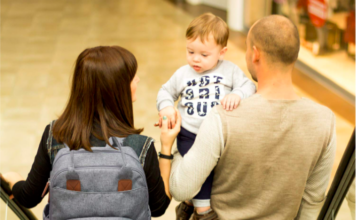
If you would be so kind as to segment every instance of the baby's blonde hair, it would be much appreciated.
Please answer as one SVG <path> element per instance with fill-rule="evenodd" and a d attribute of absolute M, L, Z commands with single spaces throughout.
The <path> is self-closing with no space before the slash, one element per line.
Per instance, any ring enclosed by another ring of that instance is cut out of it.
<path fill-rule="evenodd" d="M 212 34 L 217 45 L 221 45 L 223 47 L 227 46 L 227 42 L 229 37 L 229 30 L 227 24 L 219 17 L 211 13 L 204 13 L 198 17 L 193 20 L 188 27 L 186 31 L 186 37 L 188 40 L 191 39 L 195 40 L 199 36 L 202 42 L 203 42 L 208 39 L 209 35 Z"/>

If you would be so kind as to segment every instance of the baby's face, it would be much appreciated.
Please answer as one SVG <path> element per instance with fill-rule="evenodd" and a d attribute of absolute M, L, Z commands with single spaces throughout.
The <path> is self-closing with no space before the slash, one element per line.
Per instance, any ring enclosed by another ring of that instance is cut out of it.
<path fill-rule="evenodd" d="M 198 73 L 202 73 L 215 67 L 220 59 L 222 59 L 226 51 L 226 47 L 224 48 L 221 46 L 216 44 L 214 39 L 212 35 L 210 35 L 207 40 L 204 41 L 204 44 L 198 36 L 195 40 L 189 39 L 187 41 L 187 60 L 189 65 Z"/>

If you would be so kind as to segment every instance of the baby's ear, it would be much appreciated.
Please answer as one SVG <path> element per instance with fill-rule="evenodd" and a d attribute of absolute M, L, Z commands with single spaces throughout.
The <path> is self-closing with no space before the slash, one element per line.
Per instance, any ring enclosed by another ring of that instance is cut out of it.
<path fill-rule="evenodd" d="M 227 51 L 227 47 L 223 47 L 220 52 L 220 56 L 219 58 L 221 61 L 224 57 Z"/>

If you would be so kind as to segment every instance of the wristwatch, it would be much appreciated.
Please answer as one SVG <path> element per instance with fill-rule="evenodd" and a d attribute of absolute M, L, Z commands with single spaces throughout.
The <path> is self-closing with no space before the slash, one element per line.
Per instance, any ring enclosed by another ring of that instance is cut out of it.
<path fill-rule="evenodd" d="M 172 160 L 173 159 L 173 155 L 167 156 L 169 155 L 165 155 L 160 152 L 159 152 L 158 156 L 161 158 L 168 159 Z"/>

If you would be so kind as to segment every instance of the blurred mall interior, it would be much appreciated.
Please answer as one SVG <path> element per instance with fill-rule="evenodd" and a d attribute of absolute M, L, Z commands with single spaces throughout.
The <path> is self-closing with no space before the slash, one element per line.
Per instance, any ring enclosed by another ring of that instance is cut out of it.
<path fill-rule="evenodd" d="M 355 0 L 161 0 L 1 0 L 1 105 L 0 172 L 15 171 L 26 177 L 32 165 L 45 126 L 61 114 L 69 96 L 70 80 L 76 58 L 85 48 L 103 45 L 119 45 L 131 51 L 138 59 L 138 75 L 141 79 L 137 92 L 137 100 L 134 105 L 135 126 L 145 128 L 144 134 L 152 137 L 156 140 L 156 147 L 160 150 L 159 137 L 159 130 L 152 125 L 157 121 L 156 98 L 159 89 L 179 67 L 186 64 L 185 32 L 188 25 L 193 18 L 205 12 L 211 12 L 223 18 L 229 25 L 231 31 L 226 58 L 236 64 L 250 77 L 245 61 L 245 39 L 249 27 L 260 18 L 272 14 L 281 14 L 290 18 L 297 26 L 300 33 L 301 47 L 294 74 L 295 89 L 299 95 L 315 101 L 330 108 L 336 114 L 337 152 L 332 174 L 332 181 L 355 126 Z M 335 220 L 352 220 L 349 204 L 345 199 Z M 18 219 L 1 200 L 0 219 L 4 219 L 6 212 L 9 219 Z M 179 203 L 173 200 L 165 215 L 157 219 L 175 219 L 174 207 Z M 48 198 L 44 198 L 41 204 L 31 210 L 39 219 Z"/>

